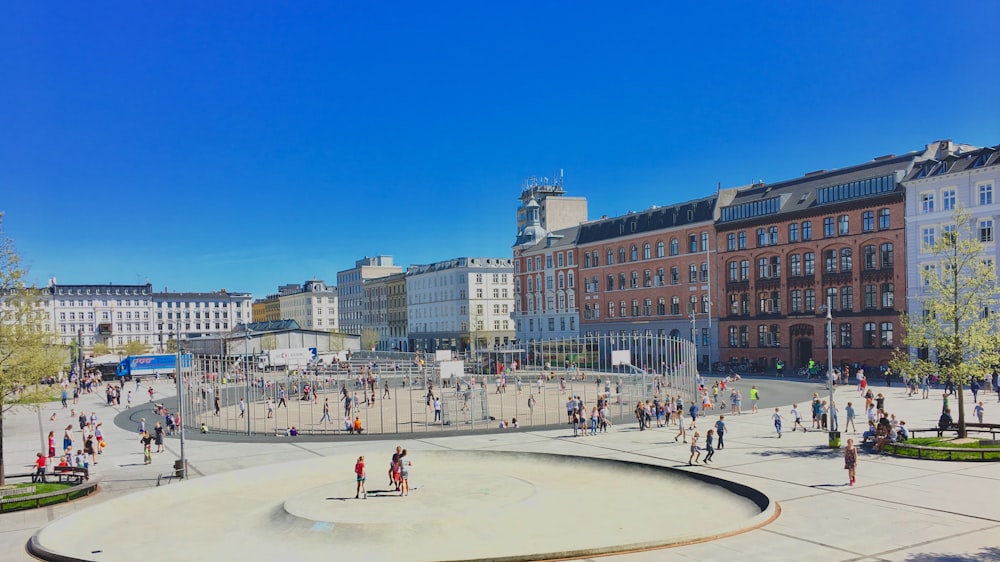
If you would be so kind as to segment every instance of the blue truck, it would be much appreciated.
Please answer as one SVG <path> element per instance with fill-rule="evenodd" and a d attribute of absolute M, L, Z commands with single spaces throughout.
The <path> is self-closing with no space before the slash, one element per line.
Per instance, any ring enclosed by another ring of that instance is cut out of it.
<path fill-rule="evenodd" d="M 145 376 L 167 375 L 173 377 L 176 371 L 177 354 L 164 354 L 160 355 L 152 355 L 130 356 L 118 363 L 117 374 L 118 378 L 122 380 L 130 380 L 134 377 Z M 192 354 L 181 355 L 182 368 L 190 369 L 192 365 Z"/>

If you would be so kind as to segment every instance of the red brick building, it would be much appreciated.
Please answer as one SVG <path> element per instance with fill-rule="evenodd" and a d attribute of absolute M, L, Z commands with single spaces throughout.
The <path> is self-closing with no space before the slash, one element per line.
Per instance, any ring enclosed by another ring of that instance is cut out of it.
<path fill-rule="evenodd" d="M 757 184 L 722 197 L 725 202 L 716 225 L 722 301 L 720 305 L 719 339 L 721 360 L 748 360 L 770 370 L 780 358 L 789 370 L 806 364 L 811 358 L 824 365 L 827 361 L 826 302 L 830 299 L 833 328 L 833 363 L 859 363 L 874 367 L 887 363 L 901 340 L 900 310 L 905 306 L 906 285 L 903 187 L 898 183 L 910 169 L 919 153 L 897 157 L 884 157 L 858 166 L 827 172 L 813 172 L 803 177 L 775 184 Z"/>

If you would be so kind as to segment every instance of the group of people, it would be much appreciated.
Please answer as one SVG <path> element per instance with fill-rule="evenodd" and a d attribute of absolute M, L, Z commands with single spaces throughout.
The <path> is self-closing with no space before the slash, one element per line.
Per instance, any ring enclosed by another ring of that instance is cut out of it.
<path fill-rule="evenodd" d="M 398 445 L 391 459 L 388 471 L 389 485 L 401 496 L 408 495 L 410 490 L 409 477 L 412 464 L 407 450 Z M 357 459 L 354 469 L 356 480 L 356 494 L 355 499 L 367 499 L 366 479 L 367 480 L 365 457 L 361 455 Z"/>

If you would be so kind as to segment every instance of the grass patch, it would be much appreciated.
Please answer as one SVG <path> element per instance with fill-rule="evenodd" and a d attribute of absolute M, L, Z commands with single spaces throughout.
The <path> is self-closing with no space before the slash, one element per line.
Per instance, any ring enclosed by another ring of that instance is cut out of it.
<path fill-rule="evenodd" d="M 26 496 L 32 496 L 61 491 L 72 487 L 72 485 L 56 483 L 41 483 L 35 484 L 26 483 L 15 485 L 21 487 L 35 486 L 35 493 L 26 494 Z M 2 505 L 2 512 L 32 509 L 36 507 L 36 501 L 33 499 L 21 501 L 13 501 Z M 53 497 L 44 498 L 39 501 L 39 507 L 60 503 L 67 501 L 66 496 L 57 495 Z M 69 494 L 69 500 L 70 500 L 88 495 L 86 491 L 77 491 Z M 5 499 L 16 498 L 20 496 L 7 496 Z"/>
<path fill-rule="evenodd" d="M 980 451 L 981 447 L 979 441 L 964 443 L 955 443 L 953 439 L 948 437 L 928 437 L 924 438 L 913 438 L 906 441 L 903 447 L 886 449 L 899 456 L 937 460 L 1000 460 L 1000 452 L 986 452 Z M 964 449 L 967 451 L 929 450 L 922 450 L 904 447 L 906 445 L 946 449 Z M 992 445 L 984 448 L 997 448 Z"/>

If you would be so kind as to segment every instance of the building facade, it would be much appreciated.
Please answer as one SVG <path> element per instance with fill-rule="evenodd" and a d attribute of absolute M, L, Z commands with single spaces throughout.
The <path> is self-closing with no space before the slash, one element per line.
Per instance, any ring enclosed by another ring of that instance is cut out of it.
<path fill-rule="evenodd" d="M 577 243 L 579 251 L 582 319 L 581 330 L 584 336 L 606 335 L 618 339 L 619 345 L 637 347 L 638 340 L 664 336 L 693 340 L 698 346 L 699 364 L 710 364 L 718 355 L 718 345 L 713 328 L 718 322 L 713 304 L 718 298 L 711 288 L 719 286 L 713 269 L 716 239 L 714 232 L 716 197 L 712 196 L 667 207 L 655 207 L 646 211 L 587 223 L 581 226 Z M 660 370 L 652 358 L 644 358 L 645 367 Z"/>
<path fill-rule="evenodd" d="M 391 350 L 391 345 L 388 340 L 389 329 L 388 318 L 388 280 L 394 276 L 405 275 L 400 272 L 391 276 L 381 277 L 364 281 L 363 286 L 363 304 L 364 308 L 363 321 L 364 329 L 375 332 L 378 339 L 372 346 L 377 350 Z"/>
<path fill-rule="evenodd" d="M 821 364 L 827 363 L 827 335 L 826 302 L 830 302 L 834 364 L 886 365 L 900 342 L 900 313 L 906 293 L 905 193 L 901 182 L 915 164 L 938 153 L 937 144 L 902 156 L 883 156 L 863 164 L 837 170 L 812 172 L 796 179 L 773 184 L 757 184 L 737 190 L 731 202 L 721 208 L 716 227 L 719 251 L 719 266 L 724 288 L 719 335 L 722 360 L 752 364 L 770 370 L 780 359 L 787 368 L 803 367 L 812 359 Z"/>
<path fill-rule="evenodd" d="M 427 265 L 411 266 L 406 273 L 406 296 L 408 304 L 408 331 L 411 349 L 428 352 L 450 349 L 461 352 L 510 347 L 515 335 L 511 313 L 513 308 L 514 270 L 511 258 L 487 258 L 463 257 Z"/>
<path fill-rule="evenodd" d="M 159 292 L 153 294 L 152 306 L 155 313 L 155 340 L 153 347 L 154 351 L 163 352 L 167 351 L 167 342 L 172 339 L 188 340 L 205 336 L 230 332 L 236 325 L 248 322 L 252 317 L 252 296 L 248 293 L 232 293 L 223 289 L 216 292 Z"/>
<path fill-rule="evenodd" d="M 86 350 L 96 344 L 103 344 L 112 347 L 120 347 L 134 341 L 152 346 L 156 345 L 158 333 L 153 315 L 153 290 L 149 283 L 137 285 L 99 284 L 58 284 L 54 277 L 49 282 L 46 290 L 51 328 L 63 344 L 68 345 L 77 340 Z"/>
<path fill-rule="evenodd" d="M 402 272 L 402 268 L 393 264 L 392 256 L 365 257 L 356 261 L 354 268 L 337 272 L 337 286 L 339 310 L 339 317 L 338 326 L 340 331 L 351 334 L 359 335 L 364 328 L 364 313 L 365 309 L 363 285 L 366 280 L 374 279 Z"/>
<path fill-rule="evenodd" d="M 528 224 L 530 220 L 527 209 L 530 201 L 538 206 L 537 220 L 543 229 L 550 232 L 575 226 L 587 221 L 587 202 L 586 198 L 566 196 L 563 186 L 563 180 L 561 172 L 559 177 L 553 179 L 532 177 L 525 181 L 522 187 L 520 198 L 521 203 L 517 210 L 516 217 L 516 227 L 518 232 L 522 231 Z"/>
<path fill-rule="evenodd" d="M 336 288 L 328 286 L 323 280 L 314 279 L 303 282 L 302 286 L 297 284 L 280 286 L 278 295 L 279 313 L 281 320 L 293 319 L 303 328 L 307 330 L 332 331 L 338 329 L 339 316 L 338 311 L 338 293 Z"/>
<path fill-rule="evenodd" d="M 387 317 L 388 333 L 385 339 L 388 350 L 410 352 L 407 321 L 408 317 L 406 285 L 406 274 L 404 272 L 391 275 L 386 278 L 387 300 Z"/>
<path fill-rule="evenodd" d="M 959 208 L 969 213 L 974 235 L 983 245 L 982 260 L 994 266 L 1000 262 L 1000 247 L 996 240 L 996 230 L 1000 223 L 1000 193 L 996 193 L 1000 180 L 1000 146 L 979 149 L 966 146 L 942 147 L 941 157 L 924 161 L 912 169 L 906 179 L 906 243 L 907 309 L 913 314 L 922 314 L 926 275 L 939 275 L 943 272 L 931 249 L 942 234 L 956 228 L 954 214 Z"/>
<path fill-rule="evenodd" d="M 516 340 L 520 345 L 543 340 L 577 338 L 580 334 L 580 318 L 577 286 L 578 266 L 576 242 L 580 227 L 574 226 L 549 233 L 539 230 L 539 236 L 524 236 L 532 229 L 523 229 L 513 249 L 514 277 L 514 304 L 512 316 L 514 322 Z M 541 228 L 537 216 L 530 216 L 528 224 Z M 533 215 L 538 210 L 538 206 L 531 206 L 527 209 Z"/>

